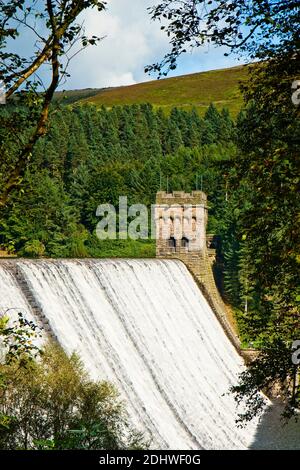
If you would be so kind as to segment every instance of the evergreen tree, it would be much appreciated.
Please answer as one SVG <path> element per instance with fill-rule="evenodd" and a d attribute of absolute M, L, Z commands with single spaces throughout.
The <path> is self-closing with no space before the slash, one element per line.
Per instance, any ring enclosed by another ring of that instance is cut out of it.
<path fill-rule="evenodd" d="M 214 104 L 210 104 L 210 105 L 205 114 L 204 118 L 211 127 L 212 130 L 214 134 L 214 141 L 220 141 L 221 136 L 222 120 L 221 116 Z"/>
<path fill-rule="evenodd" d="M 165 140 L 165 146 L 164 150 L 166 154 L 171 154 L 177 151 L 179 147 L 183 145 L 183 141 L 181 133 L 176 123 L 173 119 L 169 119 L 168 122 L 166 129 Z"/>
<path fill-rule="evenodd" d="M 229 142 L 234 140 L 235 138 L 235 127 L 233 122 L 231 119 L 230 114 L 227 108 L 223 108 L 221 112 L 221 122 L 220 137 L 221 141 Z"/>

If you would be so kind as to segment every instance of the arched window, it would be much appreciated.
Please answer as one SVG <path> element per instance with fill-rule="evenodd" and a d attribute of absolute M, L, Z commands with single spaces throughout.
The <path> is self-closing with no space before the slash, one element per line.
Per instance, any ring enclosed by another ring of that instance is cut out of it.
<path fill-rule="evenodd" d="M 183 237 L 181 240 L 181 247 L 183 247 L 188 248 L 189 246 L 189 239 L 187 237 Z"/>
<path fill-rule="evenodd" d="M 169 248 L 176 249 L 176 239 L 174 237 L 170 237 L 169 241 L 168 239 L 168 244 Z"/>

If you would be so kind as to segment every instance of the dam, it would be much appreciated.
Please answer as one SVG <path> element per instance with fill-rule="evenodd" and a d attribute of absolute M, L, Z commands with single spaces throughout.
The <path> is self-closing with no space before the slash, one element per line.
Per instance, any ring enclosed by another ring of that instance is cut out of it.
<path fill-rule="evenodd" d="M 242 366 L 242 361 L 229 341 L 185 265 L 181 261 L 143 260 L 19 261 L 2 262 L 0 268 L 1 310 L 14 307 L 30 313 L 37 322 L 43 323 L 50 336 L 55 337 L 68 353 L 77 351 L 93 378 L 110 380 L 117 386 L 125 400 L 133 423 L 146 432 L 153 440 L 154 447 L 183 449 L 200 448 L 247 448 L 251 443 L 255 429 L 253 424 L 245 430 L 237 429 L 235 423 L 235 404 L 233 398 L 227 394 Z"/>
<path fill-rule="evenodd" d="M 0 264 L 0 315 L 8 313 L 13 319 L 19 312 L 42 328 L 43 337 L 57 341 L 68 354 L 77 352 L 91 377 L 96 380 L 109 380 L 117 387 L 128 411 L 130 420 L 151 442 L 151 448 L 184 450 L 193 449 L 296 449 L 300 447 L 300 425 L 293 423 L 283 427 L 280 418 L 280 406 L 275 406 L 266 399 L 266 409 L 262 419 L 256 419 L 243 428 L 237 427 L 236 420 L 243 407 L 238 409 L 229 388 L 237 384 L 238 376 L 245 366 L 241 351 L 239 339 L 226 318 L 224 304 L 215 284 L 212 267 L 212 252 L 207 245 L 207 197 L 202 191 L 195 191 L 190 194 L 182 192 L 167 193 L 161 192 L 157 194 L 155 215 L 157 239 L 156 244 L 156 259 L 96 259 L 50 260 L 1 259 Z M 186 215 L 183 209 L 187 203 L 191 209 L 191 226 L 183 225 Z M 163 223 L 165 207 L 172 209 L 167 219 L 169 226 Z M 178 220 L 185 229 L 178 237 L 176 230 Z M 200 218 L 195 217 L 198 209 Z"/>
<path fill-rule="evenodd" d="M 17 259 L 0 261 L 0 311 L 21 312 L 29 319 L 44 327 L 45 334 L 59 342 L 67 353 L 77 352 L 92 377 L 101 380 L 107 379 L 116 385 L 124 400 L 132 423 L 145 433 L 152 441 L 151 447 L 161 449 L 236 449 L 259 448 L 299 448 L 299 425 L 294 424 L 281 428 L 278 410 L 268 412 L 261 422 L 253 421 L 245 428 L 238 428 L 235 422 L 237 411 L 233 397 L 228 393 L 231 385 L 235 384 L 244 364 L 186 266 L 180 260 L 112 260 L 41 260 L 33 261 Z"/>

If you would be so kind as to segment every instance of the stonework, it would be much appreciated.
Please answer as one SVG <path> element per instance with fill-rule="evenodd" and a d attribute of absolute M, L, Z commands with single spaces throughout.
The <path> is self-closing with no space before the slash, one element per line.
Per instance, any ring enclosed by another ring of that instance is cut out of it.
<path fill-rule="evenodd" d="M 157 193 L 155 211 L 156 237 L 157 242 L 156 247 L 156 253 L 157 257 L 183 257 L 186 261 L 190 258 L 191 264 L 206 248 L 207 203 L 207 196 L 201 191 L 195 191 L 190 194 L 182 192 L 174 192 L 170 194 L 163 192 Z"/>
<path fill-rule="evenodd" d="M 200 287 L 203 293 L 219 320 L 229 338 L 239 352 L 241 352 L 239 339 L 227 318 L 225 305 L 216 286 L 212 268 L 215 258 L 215 250 L 210 248 L 210 243 L 212 236 L 207 236 L 206 231 L 208 219 L 208 211 L 207 198 L 206 194 L 201 191 L 193 191 L 192 193 L 178 192 L 169 193 L 163 192 L 158 192 L 156 197 L 155 214 L 156 238 L 156 257 L 167 259 L 180 259 L 187 267 Z"/>

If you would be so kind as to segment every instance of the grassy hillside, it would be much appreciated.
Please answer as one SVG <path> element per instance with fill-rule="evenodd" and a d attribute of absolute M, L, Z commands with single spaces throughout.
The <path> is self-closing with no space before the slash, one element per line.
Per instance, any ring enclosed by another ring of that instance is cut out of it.
<path fill-rule="evenodd" d="M 200 114 L 203 114 L 212 101 L 219 109 L 227 107 L 234 117 L 242 106 L 242 99 L 239 89 L 239 82 L 245 79 L 247 75 L 247 67 L 241 66 L 237 67 L 187 75 L 171 78 L 161 80 L 157 80 L 139 84 L 108 89 L 104 89 L 94 96 L 84 99 L 83 102 L 90 102 L 100 106 L 110 107 L 114 105 L 119 105 L 150 102 L 156 107 L 162 107 L 168 112 L 171 108 L 175 106 L 186 109 L 189 109 L 194 106 L 198 109 Z"/>
<path fill-rule="evenodd" d="M 83 99 L 91 97 L 98 94 L 101 90 L 102 89 L 96 89 L 89 88 L 85 89 L 77 90 L 72 90 L 58 91 L 54 94 L 54 98 L 53 101 L 55 102 L 59 102 L 66 105 L 75 103 L 76 102 Z"/>

